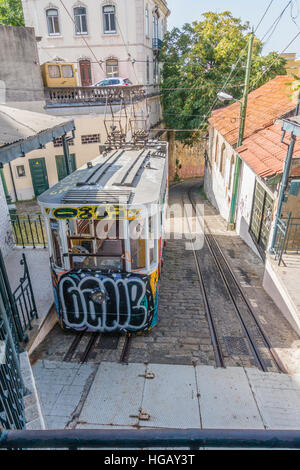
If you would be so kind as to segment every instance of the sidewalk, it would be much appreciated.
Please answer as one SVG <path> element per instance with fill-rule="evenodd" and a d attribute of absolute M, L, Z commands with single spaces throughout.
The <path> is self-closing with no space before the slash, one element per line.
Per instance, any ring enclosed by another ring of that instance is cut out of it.
<path fill-rule="evenodd" d="M 92 429 L 163 428 L 236 429 L 300 429 L 300 373 L 293 376 L 274 373 L 264 373 L 254 369 L 236 368 L 219 369 L 209 366 L 190 366 L 159 364 L 135 364 L 103 363 L 98 366 L 63 363 L 56 363 L 52 361 L 40 361 L 33 369 L 47 428 L 55 429 L 70 428 Z"/>

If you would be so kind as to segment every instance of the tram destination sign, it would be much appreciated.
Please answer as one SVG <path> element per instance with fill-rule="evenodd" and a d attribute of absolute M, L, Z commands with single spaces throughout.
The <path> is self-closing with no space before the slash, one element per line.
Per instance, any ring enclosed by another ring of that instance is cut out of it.
<path fill-rule="evenodd" d="M 78 207 L 64 206 L 53 208 L 44 208 L 44 215 L 53 219 L 69 219 L 92 220 L 112 219 L 127 220 L 133 220 L 142 217 L 142 208 L 135 208 L 122 204 L 107 204 L 105 205 L 90 206 L 88 205 Z"/>

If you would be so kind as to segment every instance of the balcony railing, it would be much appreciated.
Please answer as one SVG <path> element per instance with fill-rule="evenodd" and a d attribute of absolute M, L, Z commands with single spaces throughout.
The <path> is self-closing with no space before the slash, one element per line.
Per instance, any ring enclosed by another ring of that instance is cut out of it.
<path fill-rule="evenodd" d="M 163 45 L 163 41 L 161 39 L 157 38 L 153 38 L 152 43 L 152 47 L 154 51 L 159 51 L 161 50 Z"/>
<path fill-rule="evenodd" d="M 129 101 L 132 98 L 137 100 L 144 99 L 146 92 L 145 88 L 141 85 L 135 85 L 129 86 L 120 87 L 116 86 L 92 87 L 53 87 L 45 88 L 45 99 L 47 105 L 60 104 L 60 105 L 67 104 L 100 104 L 105 105 L 108 98 L 117 104 L 124 99 Z"/>

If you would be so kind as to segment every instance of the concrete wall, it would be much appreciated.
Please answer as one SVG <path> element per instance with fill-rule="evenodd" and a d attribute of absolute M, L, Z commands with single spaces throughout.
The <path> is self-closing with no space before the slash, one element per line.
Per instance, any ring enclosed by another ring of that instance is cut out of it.
<path fill-rule="evenodd" d="M 169 146 L 169 175 L 170 181 L 174 180 L 177 170 L 177 175 L 181 178 L 204 177 L 204 155 L 206 146 L 206 142 L 195 143 L 193 146 L 187 146 L 180 142 L 175 140 L 175 132 L 168 132 Z M 180 164 L 182 168 L 179 168 Z"/>
<path fill-rule="evenodd" d="M 3 256 L 5 256 L 10 252 L 12 247 L 9 246 L 6 242 L 6 236 L 8 231 L 10 231 L 9 214 L 4 191 L 1 179 L 0 180 L 0 211 L 1 215 L 0 220 L 0 248 L 2 252 Z"/>
<path fill-rule="evenodd" d="M 91 0 L 87 2 L 76 2 L 72 0 L 65 0 L 64 4 L 73 19 L 73 7 L 78 6 L 83 6 L 87 8 L 87 20 L 88 34 L 84 35 L 85 43 L 80 35 L 76 35 L 74 23 L 59 1 L 49 2 L 49 0 L 22 0 L 26 26 L 34 27 L 36 36 L 42 37 L 38 44 L 40 63 L 51 61 L 57 57 L 73 62 L 78 65 L 77 71 L 78 85 L 81 85 L 79 69 L 79 59 L 87 59 L 91 60 L 92 84 L 106 77 L 105 61 L 111 57 L 119 60 L 119 76 L 130 78 L 134 84 L 146 84 L 146 62 L 148 57 L 150 62 L 150 83 L 153 83 L 153 60 L 154 56 L 152 46 L 153 29 L 152 24 L 152 14 L 156 5 L 159 9 L 159 36 L 162 40 L 163 28 L 166 32 L 166 19 L 169 12 L 162 0 Z M 116 9 L 117 23 L 116 33 L 104 34 L 102 10 L 103 5 L 114 5 Z M 58 9 L 60 28 L 60 35 L 49 36 L 46 18 L 46 11 L 49 7 Z M 149 16 L 149 35 L 146 34 L 145 19 L 145 10 L 148 6 Z M 136 61 L 133 67 L 128 55 Z M 95 58 L 104 62 L 99 66 Z"/>
<path fill-rule="evenodd" d="M 0 25 L 0 61 L 1 65 L 0 69 L 1 97 L 1 101 L 8 104 L 13 107 L 19 107 L 23 109 L 29 109 L 28 105 L 31 104 L 30 109 L 36 111 L 41 110 L 44 102 L 44 92 L 34 31 L 32 28 Z"/>
<path fill-rule="evenodd" d="M 229 220 L 232 195 L 234 167 L 231 164 L 232 156 L 235 162 L 236 154 L 234 150 L 228 143 L 214 128 L 210 127 L 209 131 L 208 150 L 208 161 L 205 170 L 204 190 L 208 198 L 220 213 L 220 214 L 225 220 Z M 223 172 L 220 171 L 221 153 L 223 157 Z"/>
<path fill-rule="evenodd" d="M 205 168 L 204 190 L 208 198 L 224 219 L 229 222 L 230 218 L 234 173 L 234 167 L 236 159 L 236 152 L 226 140 L 215 129 L 211 127 L 209 131 L 208 152 L 208 161 Z M 249 233 L 249 229 L 256 176 L 248 165 L 242 162 L 240 176 L 240 184 L 238 190 L 236 208 L 236 231 L 241 238 L 247 243 L 258 256 L 260 256 L 256 247 Z M 221 155 L 223 159 L 223 163 L 221 165 Z"/>

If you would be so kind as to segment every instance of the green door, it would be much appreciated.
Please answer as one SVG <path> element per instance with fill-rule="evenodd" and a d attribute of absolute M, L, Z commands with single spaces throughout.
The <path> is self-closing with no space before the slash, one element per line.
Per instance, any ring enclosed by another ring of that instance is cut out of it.
<path fill-rule="evenodd" d="M 39 196 L 41 194 L 49 188 L 47 172 L 45 161 L 45 158 L 39 158 L 37 159 L 30 159 L 29 162 L 30 169 L 35 196 Z"/>
<path fill-rule="evenodd" d="M 65 160 L 64 155 L 56 155 L 56 163 L 58 179 L 59 181 L 66 177 L 67 176 L 67 172 Z M 75 171 L 76 167 L 75 154 L 70 154 L 70 166 L 71 172 Z"/>

